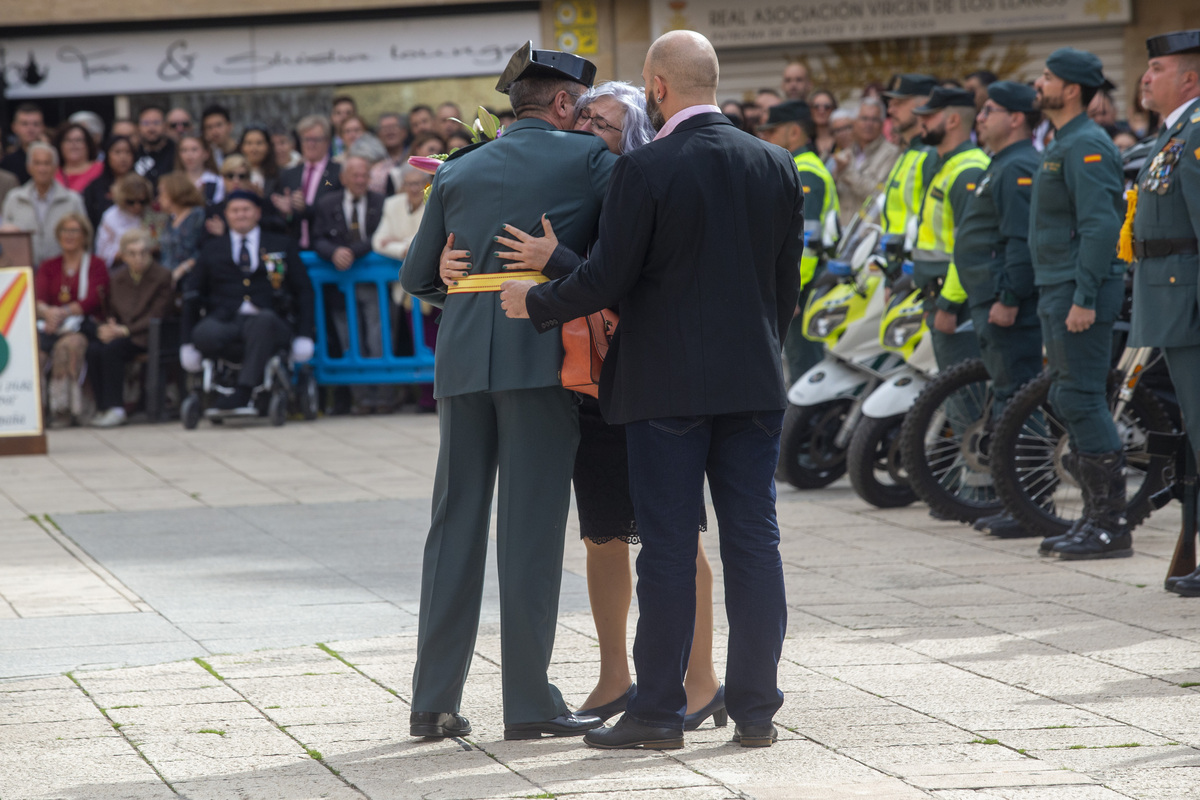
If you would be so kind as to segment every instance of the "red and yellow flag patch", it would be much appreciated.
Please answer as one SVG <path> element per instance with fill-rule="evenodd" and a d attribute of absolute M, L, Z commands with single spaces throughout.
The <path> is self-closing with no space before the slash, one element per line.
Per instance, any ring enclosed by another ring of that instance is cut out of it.
<path fill-rule="evenodd" d="M 1102 158 L 1101 154 L 1091 154 L 1087 155 L 1083 158 L 1084 163 L 1094 163 L 1101 162 Z"/>
<path fill-rule="evenodd" d="M 1031 177 L 1017 177 L 1017 186 L 1031 186 L 1033 181 Z"/>

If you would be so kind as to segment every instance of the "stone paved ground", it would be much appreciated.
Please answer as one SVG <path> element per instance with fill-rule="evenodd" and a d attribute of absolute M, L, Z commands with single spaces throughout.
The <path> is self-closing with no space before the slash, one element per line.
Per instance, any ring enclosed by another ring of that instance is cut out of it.
<path fill-rule="evenodd" d="M 920 507 L 880 512 L 861 503 L 843 482 L 820 492 L 779 491 L 791 621 L 780 672 L 787 699 L 778 716 L 782 741 L 767 751 L 743 751 L 709 723 L 673 753 L 593 751 L 573 739 L 503 742 L 499 703 L 499 646 L 494 597 L 489 597 L 464 704 L 476 730 L 467 739 L 425 743 L 406 736 L 419 555 L 436 448 L 436 423 L 429 417 L 396 416 L 234 429 L 137 426 L 106 433 L 77 430 L 51 433 L 51 456 L 0 459 L 0 788 L 1 800 L 191 798 L 571 798 L 703 800 L 757 798 L 1005 800 L 1200 797 L 1200 602 L 1165 593 L 1160 587 L 1179 518 L 1175 507 L 1160 512 L 1137 533 L 1137 556 L 1118 561 L 1061 563 L 1038 558 L 1031 540 L 995 541 L 956 524 L 932 521 Z M 553 677 L 571 703 L 581 702 L 595 680 L 596 650 L 583 584 L 583 548 L 569 542 Z"/>

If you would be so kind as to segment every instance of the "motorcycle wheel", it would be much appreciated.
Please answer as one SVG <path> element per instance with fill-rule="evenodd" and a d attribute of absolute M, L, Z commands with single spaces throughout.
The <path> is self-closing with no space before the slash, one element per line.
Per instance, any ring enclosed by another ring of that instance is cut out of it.
<path fill-rule="evenodd" d="M 906 506 L 914 502 L 917 497 L 908 484 L 899 453 L 899 433 L 905 414 L 900 414 L 880 419 L 863 417 L 856 428 L 847 450 L 847 473 L 854 489 L 862 499 L 879 508 L 892 508 Z"/>
<path fill-rule="evenodd" d="M 989 459 L 992 395 L 989 375 L 981 359 L 971 359 L 940 373 L 920 394 L 905 418 L 900 437 L 900 449 L 910 487 L 939 516 L 967 523 L 999 511 L 1003 507 L 994 488 Z"/>
<path fill-rule="evenodd" d="M 779 462 L 776 477 L 799 489 L 813 489 L 825 487 L 846 473 L 846 451 L 833 443 L 853 403 L 851 399 L 845 398 L 809 406 L 789 405 L 785 413 Z"/>
<path fill-rule="evenodd" d="M 992 472 L 997 493 L 1007 511 L 1023 525 L 1043 536 L 1061 535 L 1082 515 L 1083 499 L 1078 482 L 1063 464 L 1063 456 L 1069 452 L 1069 441 L 1065 426 L 1051 407 L 1048 398 L 1051 380 L 1044 374 L 1029 383 L 1016 394 L 997 423 L 991 446 Z M 1150 432 L 1171 433 L 1176 429 L 1156 397 L 1144 386 L 1138 385 L 1117 424 L 1126 457 L 1127 517 L 1131 527 L 1145 520 L 1153 510 L 1150 498 L 1165 485 L 1162 470 L 1151 469 L 1151 456 L 1146 448 Z M 1110 408 L 1120 384 L 1121 374 L 1113 370 L 1109 377 Z"/>

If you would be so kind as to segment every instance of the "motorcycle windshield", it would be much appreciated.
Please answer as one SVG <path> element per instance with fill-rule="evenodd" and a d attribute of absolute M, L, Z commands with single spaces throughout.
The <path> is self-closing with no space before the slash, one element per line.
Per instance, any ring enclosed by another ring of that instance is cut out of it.
<path fill-rule="evenodd" d="M 836 248 L 833 258 L 849 262 L 861 242 L 870 235 L 878 236 L 881 230 L 881 223 L 884 204 L 884 193 L 880 191 L 867 198 L 845 227 Z"/>

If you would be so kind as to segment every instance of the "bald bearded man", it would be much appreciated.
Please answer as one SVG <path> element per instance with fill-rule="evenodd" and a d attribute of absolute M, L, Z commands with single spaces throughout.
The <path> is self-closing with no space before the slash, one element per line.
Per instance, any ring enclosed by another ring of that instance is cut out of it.
<path fill-rule="evenodd" d="M 698 33 L 675 30 L 653 43 L 643 70 L 649 115 L 659 133 L 653 142 L 622 157 L 615 166 L 601 216 L 599 240 L 590 259 L 565 278 L 539 286 L 523 281 L 506 282 L 501 301 L 510 317 L 530 317 L 539 332 L 554 331 L 560 323 L 619 303 L 621 319 L 600 379 L 600 403 L 607 422 L 625 425 L 631 490 L 642 548 L 637 560 L 639 619 L 633 652 L 637 675 L 636 692 L 616 726 L 589 732 L 584 741 L 597 748 L 682 748 L 686 695 L 683 683 L 695 618 L 696 534 L 706 474 L 719 526 L 729 632 L 724 705 L 735 722 L 734 740 L 745 746 L 770 746 L 777 736 L 772 720 L 782 701 L 776 675 L 787 621 L 773 478 L 786 402 L 780 351 L 800 289 L 798 265 L 803 249 L 803 195 L 798 173 L 787 152 L 734 128 L 714 104 L 719 66 L 710 42 Z"/>

